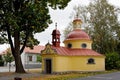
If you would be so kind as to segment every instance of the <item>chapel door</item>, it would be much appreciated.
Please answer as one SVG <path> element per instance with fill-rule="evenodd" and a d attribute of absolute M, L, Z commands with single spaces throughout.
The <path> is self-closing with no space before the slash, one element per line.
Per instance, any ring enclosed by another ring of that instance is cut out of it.
<path fill-rule="evenodd" d="M 52 66 L 51 63 L 51 59 L 46 59 L 46 72 L 47 74 L 51 74 L 52 70 L 51 71 Z"/>

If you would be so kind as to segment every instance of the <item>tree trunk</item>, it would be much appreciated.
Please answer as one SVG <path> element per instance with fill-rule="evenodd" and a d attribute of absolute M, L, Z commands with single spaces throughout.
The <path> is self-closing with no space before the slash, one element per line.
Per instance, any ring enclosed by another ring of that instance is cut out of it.
<path fill-rule="evenodd" d="M 25 71 L 23 67 L 22 60 L 21 62 L 21 57 L 20 54 L 21 56 L 20 51 L 20 33 L 18 29 L 17 28 L 14 32 L 14 37 L 13 35 L 14 39 L 14 45 L 11 37 L 10 26 L 8 24 L 6 25 L 8 37 L 11 48 L 12 54 L 14 57 L 16 67 L 16 71 L 14 72 L 19 73 L 25 73 Z"/>
<path fill-rule="evenodd" d="M 25 71 L 23 67 L 22 61 L 21 60 L 20 47 L 20 32 L 16 30 L 14 34 L 14 43 L 15 49 L 14 53 L 15 51 L 14 56 L 16 68 L 16 71 L 14 72 L 19 73 L 25 73 Z"/>
<path fill-rule="evenodd" d="M 20 54 L 17 53 L 14 58 L 15 60 L 16 67 L 16 71 L 14 72 L 19 73 L 25 73 L 25 71 L 23 67 L 23 64 L 22 63 Z M 16 52 L 16 51 L 15 50 L 15 52 Z"/>

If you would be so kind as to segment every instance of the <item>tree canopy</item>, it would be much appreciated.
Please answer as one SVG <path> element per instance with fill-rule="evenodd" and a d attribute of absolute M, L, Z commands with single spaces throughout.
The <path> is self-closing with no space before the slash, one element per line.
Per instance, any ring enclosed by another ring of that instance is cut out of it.
<path fill-rule="evenodd" d="M 49 11 L 48 7 L 52 7 L 54 9 L 58 9 L 56 8 L 62 9 L 67 6 L 67 3 L 71 0 L 63 0 L 65 1 L 59 0 L 26 0 L 4 0 L 0 1 L 0 43 L 4 43 L 9 42 L 9 43 L 11 47 L 12 55 L 14 56 L 16 67 L 16 72 L 19 73 L 23 73 L 25 72 L 23 68 L 21 60 L 21 56 L 20 56 L 23 51 L 26 45 L 32 48 L 33 45 L 37 45 L 39 42 L 34 38 L 34 34 L 45 30 L 51 22 L 50 15 L 49 16 Z M 23 46 L 20 46 L 21 45 Z"/>
<path fill-rule="evenodd" d="M 107 0 L 97 0 L 92 3 L 90 3 L 89 8 L 90 18 L 89 22 L 92 24 L 90 24 L 91 28 L 90 26 L 92 33 L 93 34 L 90 34 L 93 40 L 93 45 L 94 49 L 95 49 L 101 53 L 105 54 L 106 53 L 111 52 L 115 52 L 116 48 L 116 44 L 117 45 L 119 40 L 118 39 L 119 36 L 116 35 L 118 35 L 117 31 L 119 31 L 120 24 L 118 20 L 118 13 L 117 8 L 110 4 L 109 4 Z"/>

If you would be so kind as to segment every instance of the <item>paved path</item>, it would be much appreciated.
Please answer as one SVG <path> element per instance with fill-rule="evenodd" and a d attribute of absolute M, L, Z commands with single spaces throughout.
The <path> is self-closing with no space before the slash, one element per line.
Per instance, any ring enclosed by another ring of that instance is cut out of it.
<path fill-rule="evenodd" d="M 104 74 L 93 76 L 91 76 L 84 78 L 70 79 L 73 80 L 120 80 L 120 72 L 113 72 L 115 73 Z"/>
<path fill-rule="evenodd" d="M 14 80 L 15 77 L 24 78 L 28 77 L 26 78 L 30 77 L 34 77 L 41 76 L 43 75 L 39 73 L 33 73 L 21 74 L 16 74 L 18 73 L 10 75 L 4 76 L 0 76 L 0 80 Z"/>
<path fill-rule="evenodd" d="M 0 67 L 0 72 L 10 72 L 8 71 L 13 72 L 15 71 L 15 67 L 11 67 L 10 70 L 8 66 L 4 66 L 6 67 Z"/>
<path fill-rule="evenodd" d="M 40 73 L 41 72 L 41 69 L 40 68 L 36 68 L 36 69 L 25 69 L 26 70 L 26 72 L 29 72 L 25 74 L 17 74 L 17 73 L 11 73 L 10 75 L 7 74 L 6 76 L 6 72 L 9 72 L 9 67 L 0 67 L 0 74 L 2 74 L 2 75 L 0 75 L 0 80 L 14 80 L 15 77 L 25 78 L 25 77 L 37 77 L 37 76 L 43 76 L 43 74 Z M 15 68 L 13 67 L 10 69 L 10 72 L 14 72 L 15 71 Z M 34 73 L 34 71 L 37 73 Z M 4 74 L 5 74 L 5 75 Z M 4 75 L 4 76 L 3 75 Z"/>

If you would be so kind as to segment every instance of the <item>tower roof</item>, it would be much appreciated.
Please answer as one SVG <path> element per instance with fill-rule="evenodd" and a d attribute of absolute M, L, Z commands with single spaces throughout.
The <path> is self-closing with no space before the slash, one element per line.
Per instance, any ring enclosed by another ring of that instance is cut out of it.
<path fill-rule="evenodd" d="M 74 29 L 73 31 L 68 34 L 66 39 L 69 40 L 79 39 L 83 39 L 90 40 L 90 38 L 88 34 L 82 30 L 80 29 Z"/>
<path fill-rule="evenodd" d="M 55 34 L 60 34 L 60 31 L 56 29 L 54 29 L 52 33 L 52 35 Z"/>
<path fill-rule="evenodd" d="M 56 29 L 53 30 L 52 35 L 57 35 L 55 34 L 60 35 L 60 31 L 58 30 L 57 29 L 57 22 L 55 25 Z"/>

